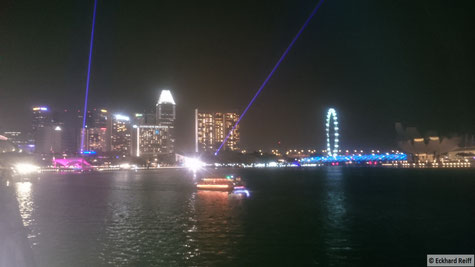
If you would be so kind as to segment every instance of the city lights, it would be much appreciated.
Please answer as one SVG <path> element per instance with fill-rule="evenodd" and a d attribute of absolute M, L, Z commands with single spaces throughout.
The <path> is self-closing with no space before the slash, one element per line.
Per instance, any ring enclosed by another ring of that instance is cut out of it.
<path fill-rule="evenodd" d="M 202 169 L 205 165 L 206 164 L 199 159 L 197 158 L 185 158 L 184 166 L 189 169 L 195 172 L 198 170 Z"/>
<path fill-rule="evenodd" d="M 246 197 L 250 197 L 250 193 L 249 190 L 245 189 L 235 189 L 233 192 L 233 194 L 241 195 L 245 195 Z"/>
<path fill-rule="evenodd" d="M 326 118 L 325 131 L 326 129 L 327 152 L 328 156 L 333 157 L 337 156 L 338 154 L 339 142 L 339 135 L 338 130 L 339 130 L 336 110 L 333 108 L 329 108 L 327 114 Z M 331 128 L 331 121 L 333 121 L 333 149 L 331 146 L 331 140 L 332 136 L 330 132 Z"/>
<path fill-rule="evenodd" d="M 130 163 L 123 163 L 119 165 L 120 170 L 121 169 L 125 169 L 126 170 L 131 169 L 131 167 Z"/>
<path fill-rule="evenodd" d="M 176 104 L 174 100 L 170 90 L 162 90 L 158 101 L 158 104 L 171 104 L 175 105 Z"/>
<path fill-rule="evenodd" d="M 374 154 L 360 155 L 362 154 L 354 155 L 347 155 L 349 156 L 339 155 L 322 157 L 316 156 L 318 157 L 311 157 L 305 158 L 300 161 L 303 163 L 320 163 L 343 162 L 363 162 L 386 161 L 403 161 L 407 160 L 407 155 L 402 153 L 397 154 L 390 154 L 386 153 L 384 154 Z"/>
<path fill-rule="evenodd" d="M 31 174 L 39 171 L 39 167 L 35 165 L 28 163 L 21 163 L 14 165 L 14 169 L 18 174 L 22 175 Z"/>
<path fill-rule="evenodd" d="M 5 12 L 0 12 L 0 150 L 0 266 L 274 266 L 425 266 L 475 266 L 474 238 L 475 166 L 475 106 L 472 97 L 475 86 L 474 20 L 475 1 L 374 1 L 221 1 L 217 3 L 173 1 L 8 1 Z"/>
<path fill-rule="evenodd" d="M 114 117 L 116 120 L 123 121 L 130 121 L 130 118 L 127 116 L 119 114 L 115 114 Z"/>
<path fill-rule="evenodd" d="M 33 111 L 48 111 L 48 108 L 44 106 L 40 107 L 35 107 L 34 106 Z"/>

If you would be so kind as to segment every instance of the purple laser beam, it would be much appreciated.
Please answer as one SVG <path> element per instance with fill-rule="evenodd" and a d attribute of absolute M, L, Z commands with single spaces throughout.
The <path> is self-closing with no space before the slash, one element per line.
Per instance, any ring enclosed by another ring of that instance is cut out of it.
<path fill-rule="evenodd" d="M 81 144 L 80 151 L 82 154 L 82 152 L 84 148 L 84 142 L 85 132 L 86 120 L 87 110 L 88 98 L 90 79 L 90 74 L 92 57 L 93 43 L 94 36 L 95 22 L 96 16 L 97 0 L 95 0 L 94 3 L 93 17 L 91 35 L 90 43 L 89 58 L 88 62 L 87 79 L 86 88 L 85 99 L 83 117 L 82 131 L 81 138 Z"/>
<path fill-rule="evenodd" d="M 308 24 L 309 22 L 318 10 L 324 1 L 325 0 L 320 0 L 307 19 L 296 35 L 291 42 L 277 62 L 267 77 L 262 84 L 241 115 L 237 121 L 215 153 L 215 157 L 219 152 L 244 116 L 257 97 L 273 75 L 294 44 Z"/>

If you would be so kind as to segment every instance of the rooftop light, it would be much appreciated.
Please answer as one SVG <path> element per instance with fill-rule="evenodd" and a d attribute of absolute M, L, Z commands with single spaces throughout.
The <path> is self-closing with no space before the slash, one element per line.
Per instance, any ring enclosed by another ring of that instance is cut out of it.
<path fill-rule="evenodd" d="M 170 90 L 162 90 L 158 101 L 158 104 L 171 104 L 175 105 L 175 102 L 172 95 Z"/>

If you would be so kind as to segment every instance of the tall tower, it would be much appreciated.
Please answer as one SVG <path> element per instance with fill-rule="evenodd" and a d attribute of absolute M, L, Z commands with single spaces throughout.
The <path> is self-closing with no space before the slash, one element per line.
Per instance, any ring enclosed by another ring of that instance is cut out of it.
<path fill-rule="evenodd" d="M 230 133 L 229 137 L 223 148 L 226 150 L 234 151 L 239 150 L 238 144 L 240 140 L 239 125 L 233 130 L 233 127 L 239 119 L 239 115 L 236 113 L 223 113 L 219 112 L 215 113 L 206 113 L 195 111 L 195 151 L 215 151 L 224 140 L 227 134 Z"/>
<path fill-rule="evenodd" d="M 170 90 L 162 90 L 158 101 L 156 105 L 156 116 L 157 124 L 160 125 L 170 125 L 174 126 L 174 122 L 176 117 L 175 108 L 176 105 Z"/>
<path fill-rule="evenodd" d="M 119 114 L 116 114 L 111 117 L 110 122 L 110 148 L 113 153 L 119 154 L 123 156 L 130 155 L 132 148 L 131 128 L 130 117 Z"/>
<path fill-rule="evenodd" d="M 162 90 L 160 96 L 156 105 L 156 124 L 159 126 L 164 126 L 168 127 L 168 136 L 164 136 L 164 140 L 163 144 L 167 147 L 172 155 L 175 151 L 174 147 L 175 139 L 174 130 L 176 114 L 175 107 L 176 109 L 176 104 L 170 91 L 171 90 Z"/>
<path fill-rule="evenodd" d="M 32 133 L 35 134 L 39 128 L 43 128 L 51 123 L 51 114 L 47 106 L 39 106 L 37 107 L 33 107 L 32 112 L 33 110 L 32 127 Z"/>
<path fill-rule="evenodd" d="M 112 127 L 112 124 L 108 126 L 108 111 L 105 109 L 94 109 L 91 111 L 87 111 L 86 124 L 84 129 L 82 129 L 84 137 L 84 147 L 82 150 L 88 151 L 103 152 L 107 152 L 109 149 L 109 145 L 111 136 L 107 133 L 108 127 Z M 112 118 L 109 119 L 112 121 Z M 116 117 L 113 118 L 116 119 Z"/>

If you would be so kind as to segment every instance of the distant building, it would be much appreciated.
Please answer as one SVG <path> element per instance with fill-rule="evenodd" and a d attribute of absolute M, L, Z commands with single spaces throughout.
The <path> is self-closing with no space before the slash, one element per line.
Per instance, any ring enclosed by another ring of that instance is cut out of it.
<path fill-rule="evenodd" d="M 86 122 L 86 126 L 89 128 L 102 128 L 107 127 L 108 117 L 108 111 L 105 109 L 94 109 L 92 110 L 88 110 L 87 113 Z"/>
<path fill-rule="evenodd" d="M 9 139 L 8 140 L 17 146 L 17 147 L 22 148 L 28 145 L 28 141 L 26 135 L 19 131 L 7 131 L 3 133 L 4 138 L 5 137 Z"/>
<path fill-rule="evenodd" d="M 171 90 L 162 90 L 158 101 L 156 105 L 156 116 L 157 124 L 159 125 L 163 125 L 174 126 L 174 124 L 176 117 L 176 104 L 170 91 Z"/>
<path fill-rule="evenodd" d="M 63 124 L 57 120 L 53 120 L 53 116 L 51 111 L 49 107 L 43 106 L 37 106 L 32 108 L 32 130 L 31 132 L 32 142 L 35 148 L 35 152 L 43 154 L 59 153 L 63 152 L 62 140 L 63 130 Z"/>
<path fill-rule="evenodd" d="M 0 135 L 0 154 L 4 153 L 8 153 L 15 152 L 18 150 L 16 146 L 9 140 L 8 139 L 7 137 Z M 1 161 L 0 163 L 2 163 Z M 1 176 L 0 178 L 2 178 Z"/>
<path fill-rule="evenodd" d="M 153 158 L 157 158 L 158 156 L 165 155 L 173 154 L 174 145 L 169 143 L 170 139 L 169 126 L 151 125 L 134 125 L 132 134 L 133 140 L 132 145 L 133 151 L 133 155 L 137 157 L 147 158 L 148 159 Z"/>
<path fill-rule="evenodd" d="M 236 113 L 207 113 L 199 112 L 196 108 L 195 113 L 195 140 L 196 146 L 195 148 L 196 152 L 205 151 L 210 151 L 214 152 L 224 140 L 226 136 L 230 133 L 230 135 L 223 147 L 224 150 L 234 151 L 239 150 L 238 144 L 240 139 L 239 129 L 239 125 L 231 132 L 233 127 L 239 119 L 239 115 Z"/>
<path fill-rule="evenodd" d="M 110 122 L 110 151 L 117 154 L 124 155 L 131 155 L 131 147 L 132 143 L 131 134 L 131 125 L 130 118 L 127 116 L 116 114 L 111 117 Z"/>
<path fill-rule="evenodd" d="M 52 117 L 49 108 L 45 106 L 37 106 L 32 108 L 32 134 L 34 135 L 38 129 L 46 126 L 51 124 Z"/>
<path fill-rule="evenodd" d="M 81 148 L 80 147 L 82 126 L 83 114 L 80 109 L 65 109 L 59 113 L 59 120 L 63 125 L 63 134 L 62 141 L 63 151 L 68 154 L 71 155 L 75 154 L 79 152 Z"/>
<path fill-rule="evenodd" d="M 448 152 L 448 154 L 447 156 L 449 160 L 455 161 L 459 160 L 475 162 L 475 147 L 462 147 L 464 148 L 459 148 L 455 150 Z"/>
<path fill-rule="evenodd" d="M 101 127 L 103 128 L 85 128 L 84 147 L 83 151 L 107 152 L 109 151 L 109 143 L 110 137 L 108 136 L 108 132 L 106 127 Z"/>
<path fill-rule="evenodd" d="M 36 141 L 35 152 L 43 154 L 50 154 L 63 153 L 62 139 L 63 129 L 62 125 L 58 123 L 59 124 L 53 124 L 47 125 L 43 127 L 39 127 L 36 131 Z"/>
<path fill-rule="evenodd" d="M 22 132 L 18 131 L 6 131 L 3 133 L 3 137 L 6 141 L 7 140 L 16 146 L 19 150 L 20 151 L 31 152 L 29 153 L 34 152 L 34 144 L 30 144 L 29 142 L 26 134 Z"/>
<path fill-rule="evenodd" d="M 434 132 L 428 132 L 425 136 L 421 135 L 415 127 L 406 127 L 405 129 L 401 123 L 396 123 L 395 128 L 398 135 L 398 145 L 403 151 L 411 155 L 410 161 L 422 161 L 431 162 L 440 160 L 441 156 L 446 154 L 449 152 L 457 149 L 460 142 L 460 137 L 440 137 Z"/>
<path fill-rule="evenodd" d="M 85 135 L 84 138 L 84 146 L 83 151 L 108 152 L 110 149 L 110 142 L 111 138 L 108 133 L 108 121 L 110 120 L 108 111 L 105 109 L 95 109 L 87 112 L 86 122 L 86 126 L 84 130 Z"/>
<path fill-rule="evenodd" d="M 160 96 L 156 105 L 156 125 L 161 126 L 167 126 L 168 128 L 166 138 L 164 135 L 163 145 L 165 145 L 170 154 L 175 153 L 175 130 L 176 108 L 176 104 L 170 91 L 171 90 L 162 90 Z"/>
<path fill-rule="evenodd" d="M 32 118 L 31 131 L 29 135 L 29 140 L 28 142 L 32 144 L 35 148 L 35 152 L 41 152 L 37 151 L 38 147 L 38 143 L 45 143 L 44 140 L 40 140 L 40 138 L 44 137 L 44 130 L 40 130 L 43 128 L 51 125 L 52 117 L 50 110 L 47 106 L 36 106 L 32 108 Z"/>
<path fill-rule="evenodd" d="M 136 125 L 156 125 L 156 118 L 155 114 L 147 113 L 136 113 L 133 119 L 133 124 Z"/>

